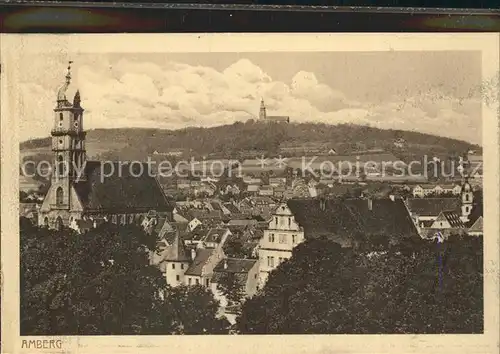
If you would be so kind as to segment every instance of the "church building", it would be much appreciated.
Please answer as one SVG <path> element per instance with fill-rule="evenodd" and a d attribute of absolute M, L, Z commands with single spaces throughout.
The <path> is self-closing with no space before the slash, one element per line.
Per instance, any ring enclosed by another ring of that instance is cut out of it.
<path fill-rule="evenodd" d="M 38 225 L 57 229 L 72 225 L 79 220 L 107 220 L 117 224 L 137 223 L 149 212 L 153 210 L 172 219 L 173 204 L 168 201 L 156 178 L 149 173 L 148 166 L 142 163 L 91 161 L 87 160 L 85 140 L 86 134 L 83 128 L 83 111 L 80 94 L 78 90 L 72 96 L 72 102 L 68 101 L 71 79 L 71 61 L 65 80 L 57 94 L 57 103 L 54 109 L 54 121 L 51 133 L 52 141 L 53 164 L 50 187 L 39 212 Z"/>
<path fill-rule="evenodd" d="M 265 104 L 263 99 L 261 99 L 260 109 L 259 114 L 259 121 L 271 122 L 280 123 L 290 123 L 290 119 L 289 116 L 271 116 L 267 115 Z"/>

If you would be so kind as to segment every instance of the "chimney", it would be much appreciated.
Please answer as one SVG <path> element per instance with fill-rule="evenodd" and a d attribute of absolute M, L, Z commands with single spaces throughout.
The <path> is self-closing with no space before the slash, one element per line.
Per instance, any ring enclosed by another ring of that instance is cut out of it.
<path fill-rule="evenodd" d="M 224 259 L 224 264 L 223 265 L 224 269 L 227 269 L 228 268 L 227 259 Z"/>
<path fill-rule="evenodd" d="M 390 200 L 394 202 L 395 200 L 395 196 L 391 194 L 390 196 L 389 194 L 389 198 L 392 199 Z"/>
<path fill-rule="evenodd" d="M 194 249 L 191 249 L 191 259 L 194 260 L 196 256 L 196 249 L 192 248 Z"/>
<path fill-rule="evenodd" d="M 371 211 L 372 211 L 373 207 L 373 200 L 370 198 L 367 199 L 368 205 L 368 210 Z"/>

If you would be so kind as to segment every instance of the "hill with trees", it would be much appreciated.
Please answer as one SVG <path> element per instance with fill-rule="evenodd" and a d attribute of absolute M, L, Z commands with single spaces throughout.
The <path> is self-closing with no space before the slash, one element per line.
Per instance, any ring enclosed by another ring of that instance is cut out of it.
<path fill-rule="evenodd" d="M 454 156 L 465 152 L 470 149 L 480 150 L 480 147 L 463 141 L 415 132 L 395 130 L 387 130 L 352 124 L 342 124 L 334 125 L 315 123 L 302 123 L 282 124 L 257 122 L 250 120 L 246 122 L 237 122 L 232 124 L 208 128 L 194 127 L 176 130 L 132 128 L 102 129 L 89 130 L 87 134 L 87 148 L 89 155 L 102 159 L 143 160 L 155 152 L 164 153 L 174 150 L 182 150 L 188 157 L 216 156 L 220 158 L 239 158 L 245 156 L 260 156 L 262 152 L 271 155 L 280 154 L 280 146 L 301 146 L 314 144 L 334 148 L 338 154 L 362 152 L 360 150 L 381 149 L 391 152 L 404 161 L 417 156 L 429 155 L 434 156 Z M 25 141 L 20 144 L 21 153 L 47 153 L 50 149 L 50 137 Z M 393 143 L 397 140 L 405 140 L 405 147 L 399 147 Z"/>

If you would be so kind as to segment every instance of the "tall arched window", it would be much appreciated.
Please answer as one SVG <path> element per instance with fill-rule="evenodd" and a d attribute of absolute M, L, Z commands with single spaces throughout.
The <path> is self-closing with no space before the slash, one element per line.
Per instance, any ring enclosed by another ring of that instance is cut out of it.
<path fill-rule="evenodd" d="M 58 230 L 62 230 L 63 226 L 62 218 L 60 217 L 59 216 L 56 220 L 56 229 Z"/>
<path fill-rule="evenodd" d="M 62 187 L 58 187 L 56 191 L 56 204 L 58 205 L 62 205 L 64 200 L 64 193 Z"/>
<path fill-rule="evenodd" d="M 63 121 L 63 113 L 59 113 L 59 117 L 60 121 Z"/>
<path fill-rule="evenodd" d="M 63 157 L 62 155 L 58 155 L 57 173 L 58 176 L 64 176 L 65 171 L 64 170 L 64 164 Z"/>

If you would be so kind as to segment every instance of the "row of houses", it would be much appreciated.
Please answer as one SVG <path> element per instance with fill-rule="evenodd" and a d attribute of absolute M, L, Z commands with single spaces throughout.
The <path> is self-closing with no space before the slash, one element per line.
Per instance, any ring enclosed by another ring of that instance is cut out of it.
<path fill-rule="evenodd" d="M 168 247 L 184 247 L 183 255 L 184 269 L 170 264 L 181 261 L 167 261 L 165 273 L 169 284 L 202 285 L 211 288 L 215 296 L 227 307 L 229 303 L 218 290 L 217 285 L 227 272 L 238 273 L 246 297 L 252 296 L 261 287 L 265 284 L 270 273 L 291 257 L 294 248 L 308 238 L 326 237 L 346 247 L 351 247 L 357 244 L 359 236 L 366 239 L 376 235 L 387 235 L 389 244 L 416 237 L 432 238 L 438 235 L 447 235 L 458 232 L 476 236 L 482 236 L 482 217 L 477 218 L 469 227 L 471 220 L 466 219 L 472 201 L 466 197 L 469 189 L 465 186 L 462 190 L 462 198 L 441 198 L 437 201 L 433 199 L 411 198 L 406 201 L 401 198 L 392 197 L 379 199 L 365 198 L 336 199 L 314 198 L 298 198 L 279 203 L 266 221 L 253 255 L 256 259 L 234 259 L 225 256 L 223 246 L 233 235 L 228 226 L 211 229 L 198 239 L 183 240 L 178 232 Z"/>
<path fill-rule="evenodd" d="M 346 247 L 353 247 L 358 242 L 356 234 L 369 239 L 372 235 L 387 235 L 391 243 L 414 237 L 434 238 L 436 234 L 444 235 L 460 232 L 476 236 L 482 235 L 482 216 L 469 225 L 471 220 L 467 220 L 473 201 L 469 196 L 470 188 L 464 186 L 460 198 L 410 198 L 406 200 L 394 197 L 376 199 L 368 198 L 331 199 L 321 198 L 297 198 L 278 203 L 269 198 L 257 198 L 258 204 L 254 198 L 246 198 L 239 202 L 223 203 L 219 201 L 194 201 L 177 205 L 171 215 L 151 211 L 142 220 L 141 225 L 149 232 L 155 232 L 158 237 L 158 251 L 151 254 L 151 262 L 161 269 L 170 285 L 201 285 L 210 289 L 221 304 L 221 310 L 230 321 L 234 321 L 236 307 L 221 292 L 218 285 L 229 275 L 239 280 L 245 298 L 253 296 L 266 282 L 270 273 L 290 258 L 295 247 L 307 239 L 324 236 Z M 244 235 L 252 250 L 248 258 L 227 257 L 223 246 L 237 235 Z M 69 226 L 83 232 L 105 221 L 125 224 L 137 221 L 118 215 L 110 220 L 92 219 L 76 220 Z M 263 206 L 268 207 L 268 217 L 258 219 L 248 218 L 250 214 L 259 215 Z"/>
<path fill-rule="evenodd" d="M 461 184 L 422 184 L 420 185 L 415 185 L 412 189 L 412 193 L 414 197 L 420 197 L 422 198 L 431 195 L 451 194 L 452 195 L 460 195 L 461 189 Z"/>

